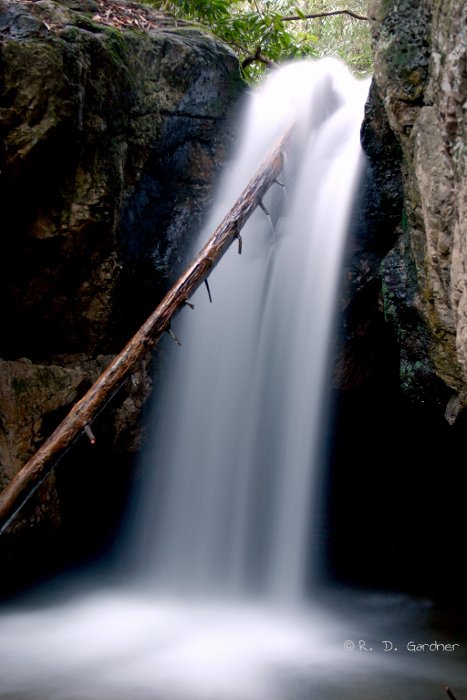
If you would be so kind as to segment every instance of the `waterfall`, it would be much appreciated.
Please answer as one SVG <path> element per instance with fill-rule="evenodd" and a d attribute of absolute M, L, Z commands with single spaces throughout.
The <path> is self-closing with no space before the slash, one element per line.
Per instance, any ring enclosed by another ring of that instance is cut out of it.
<path fill-rule="evenodd" d="M 284 128 L 294 121 L 295 142 L 287 157 L 279 185 L 275 183 L 243 231 L 242 256 L 234 245 L 210 276 L 211 304 L 203 287 L 194 296 L 195 309 L 184 308 L 173 327 L 183 346 L 167 347 L 168 362 L 157 385 L 154 428 L 128 546 L 124 580 L 104 584 L 92 580 L 57 596 L 56 592 L 22 606 L 8 606 L 0 612 L 0 700 L 310 700 L 359 700 L 363 697 L 422 700 L 438 696 L 447 682 L 457 691 L 467 690 L 466 654 L 412 654 L 415 641 L 441 640 L 460 650 L 459 639 L 429 629 L 426 606 L 396 595 L 319 592 L 306 589 L 319 563 L 314 552 L 320 498 L 316 491 L 317 473 L 326 460 L 322 437 L 326 418 L 335 311 L 348 218 L 358 178 L 360 156 L 359 131 L 367 85 L 354 80 L 340 63 L 329 60 L 292 64 L 278 70 L 250 96 L 235 160 L 226 170 L 211 217 L 195 245 L 198 249 L 232 204 Z M 378 523 L 366 523 L 357 534 Z"/>
<path fill-rule="evenodd" d="M 377 662 L 369 656 L 348 654 L 353 639 L 365 639 L 362 617 L 352 629 L 306 598 L 307 583 L 317 562 L 312 553 L 317 518 L 316 473 L 323 460 L 323 423 L 326 419 L 332 335 L 347 223 L 360 167 L 359 131 L 368 84 L 355 81 L 344 67 L 334 60 L 290 64 L 276 71 L 249 98 L 236 156 L 219 187 L 213 212 L 195 247 L 199 247 L 231 206 L 284 128 L 295 121 L 293 146 L 286 158 L 280 183 L 274 184 L 244 229 L 241 256 L 234 245 L 210 276 L 211 304 L 203 286 L 193 298 L 195 309 L 184 308 L 173 327 L 183 346 L 172 345 L 157 394 L 152 445 L 145 458 L 147 467 L 134 518 L 124 583 L 74 590 L 71 597 L 46 601 L 41 607 L 9 608 L 0 613 L 0 700 L 217 700 L 285 700 L 376 697 L 400 698 L 404 692 L 388 695 L 385 681 L 396 673 L 396 656 L 379 658 L 377 674 L 384 686 L 368 692 L 368 679 Z M 394 621 L 394 604 L 390 601 L 384 619 Z M 392 639 L 386 627 L 379 639 Z M 375 635 L 374 618 L 366 624 Z"/>
<path fill-rule="evenodd" d="M 232 248 L 210 277 L 213 304 L 201 288 L 194 297 L 195 313 L 185 310 L 175 329 L 183 347 L 174 349 L 165 377 L 149 462 L 153 475 L 152 484 L 144 484 L 143 514 L 133 546 L 138 550 L 141 574 L 147 586 L 164 590 L 213 595 L 216 591 L 295 600 L 304 597 L 310 546 L 317 517 L 313 517 L 313 478 L 321 458 L 333 321 L 348 219 L 358 175 L 360 159 L 359 131 L 368 84 L 357 82 L 339 62 L 328 60 L 290 64 L 275 73 L 250 97 L 237 154 L 218 193 L 213 214 L 195 246 L 195 252 L 239 194 L 287 124 L 295 122 L 295 144 L 286 161 L 281 183 L 274 184 L 244 229 L 241 256 Z"/>
<path fill-rule="evenodd" d="M 447 682 L 457 691 L 467 693 L 467 660 L 459 639 L 429 628 L 426 606 L 396 595 L 344 593 L 306 596 L 307 583 L 318 565 L 313 549 L 319 512 L 315 475 L 325 460 L 321 435 L 326 418 L 333 325 L 348 217 L 360 167 L 359 128 L 367 85 L 355 81 L 339 63 L 329 60 L 293 64 L 277 71 L 250 97 L 236 159 L 227 169 L 211 219 L 196 244 L 197 249 L 227 211 L 284 127 L 295 120 L 295 143 L 286 160 L 280 183 L 273 186 L 264 200 L 266 212 L 258 208 L 243 231 L 243 252 L 231 249 L 209 278 L 213 304 L 202 287 L 193 298 L 195 309 L 184 308 L 174 327 L 183 347 L 172 345 L 157 396 L 155 424 L 132 534 L 129 538 L 126 580 L 104 585 L 94 580 L 57 597 L 57 593 L 0 611 L 0 700 L 352 700 L 365 697 L 420 700 L 439 696 Z M 427 642 L 442 639 L 456 653 L 412 653 L 415 640 Z M 357 534 L 378 523 L 366 523 Z"/>

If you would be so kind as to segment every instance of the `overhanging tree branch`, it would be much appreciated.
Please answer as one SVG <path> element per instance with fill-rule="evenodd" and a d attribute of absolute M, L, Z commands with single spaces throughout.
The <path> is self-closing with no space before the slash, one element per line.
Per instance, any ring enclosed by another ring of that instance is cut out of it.
<path fill-rule="evenodd" d="M 298 15 L 285 16 L 280 19 L 284 22 L 291 21 L 296 21 L 301 20 L 322 18 L 332 16 L 345 14 L 355 19 L 363 21 L 368 21 L 368 17 L 363 15 L 359 15 L 359 14 L 347 9 L 342 10 L 328 11 L 318 13 Z"/>
<path fill-rule="evenodd" d="M 260 62 L 267 65 L 271 67 L 276 67 L 278 63 L 276 63 L 261 52 L 261 48 L 260 46 L 256 49 L 255 53 L 248 56 L 243 59 L 241 63 L 241 68 L 244 70 L 250 65 L 255 62 Z"/>
<path fill-rule="evenodd" d="M 86 429 L 119 387 L 170 327 L 173 318 L 202 283 L 206 281 L 210 273 L 234 240 L 238 238 L 245 223 L 261 201 L 263 196 L 275 181 L 282 169 L 284 152 L 291 138 L 292 125 L 284 133 L 269 155 L 260 166 L 242 193 L 203 248 L 185 270 L 154 311 L 120 353 L 113 360 L 87 393 L 75 404 L 67 416 L 35 454 L 21 469 L 0 495 L 0 535 L 4 531 L 34 491 L 82 432 L 93 433 Z"/>

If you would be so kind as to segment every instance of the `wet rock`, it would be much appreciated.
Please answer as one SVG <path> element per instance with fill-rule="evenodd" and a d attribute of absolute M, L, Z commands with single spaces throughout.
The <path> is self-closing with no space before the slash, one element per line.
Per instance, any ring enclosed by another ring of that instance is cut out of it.
<path fill-rule="evenodd" d="M 467 69 L 465 58 L 467 49 L 467 7 L 463 1 L 419 3 L 372 0 L 369 7 L 375 54 L 375 80 L 383 100 L 391 128 L 397 136 L 403 152 L 404 208 L 401 224 L 402 237 L 384 264 L 386 284 L 382 287 L 387 318 L 396 330 L 401 350 L 401 383 L 413 400 L 423 399 L 447 405 L 450 395 L 459 409 L 467 404 L 467 368 L 466 223 L 467 179 L 466 127 Z M 454 414 L 451 399 L 447 410 L 451 421 Z"/>
<path fill-rule="evenodd" d="M 356 389 L 374 380 L 384 355 L 387 341 L 381 294 L 382 283 L 381 264 L 383 258 L 397 240 L 403 204 L 403 188 L 401 168 L 402 151 L 399 144 L 390 127 L 381 97 L 374 80 L 370 87 L 361 134 L 361 141 L 366 157 L 350 227 L 351 231 L 340 301 L 340 329 L 341 341 L 334 367 L 334 385 L 345 390 Z"/>
<path fill-rule="evenodd" d="M 204 34 L 178 34 L 176 29 L 146 32 L 117 30 L 90 20 L 87 15 L 50 0 L 33 3 L 2 3 L 2 94 L 0 98 L 4 146 L 1 158 L 2 222 L 9 235 L 2 236 L 2 297 L 4 308 L 1 354 L 5 357 L 32 356 L 39 358 L 61 353 L 113 351 L 145 315 L 178 266 L 187 238 L 199 219 L 215 171 L 224 156 L 229 139 L 225 116 L 241 89 L 236 59 L 223 47 Z"/>
<path fill-rule="evenodd" d="M 244 88 L 235 56 L 210 35 L 140 5 L 109 0 L 102 12 L 102 2 L 63 0 L 0 0 L 0 221 L 0 294 L 2 302 L 2 333 L 0 343 L 0 486 L 4 486 L 88 387 L 110 359 L 135 332 L 177 274 L 190 239 L 206 209 L 215 176 L 231 147 L 236 103 Z M 120 391 L 98 426 L 107 444 L 106 458 L 110 462 L 135 452 L 142 439 L 138 420 L 151 387 L 149 357 Z"/>

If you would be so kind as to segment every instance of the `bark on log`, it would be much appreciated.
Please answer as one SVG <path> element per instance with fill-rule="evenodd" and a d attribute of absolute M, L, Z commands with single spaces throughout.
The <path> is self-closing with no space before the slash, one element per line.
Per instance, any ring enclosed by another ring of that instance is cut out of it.
<path fill-rule="evenodd" d="M 278 176 L 283 167 L 283 152 L 290 140 L 292 127 L 288 127 L 268 156 L 262 163 L 242 193 L 203 248 L 185 270 L 157 307 L 124 348 L 113 360 L 87 393 L 76 403 L 66 417 L 34 455 L 21 469 L 0 495 L 0 535 L 4 532 L 32 493 L 88 424 L 92 423 L 99 411 L 150 349 L 155 346 L 165 331 L 169 330 L 171 321 L 188 299 L 205 280 L 236 237 L 267 191 Z"/>

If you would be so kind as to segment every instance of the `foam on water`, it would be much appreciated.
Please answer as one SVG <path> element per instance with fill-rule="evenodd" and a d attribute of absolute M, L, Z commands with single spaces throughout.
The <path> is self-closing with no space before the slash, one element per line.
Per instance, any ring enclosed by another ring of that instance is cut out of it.
<path fill-rule="evenodd" d="M 5 700 L 142 700 L 340 700 L 359 700 L 363 697 L 372 698 L 424 700 L 428 697 L 441 697 L 442 687 L 449 685 L 460 690 L 467 688 L 467 668 L 465 651 L 458 655 L 411 654 L 404 649 L 404 643 L 415 637 L 427 641 L 429 634 L 421 625 L 423 606 L 400 598 L 360 599 L 338 594 L 339 616 L 329 612 L 337 601 L 330 600 L 321 605 L 293 611 L 275 606 L 238 602 L 181 600 L 179 596 L 164 598 L 131 593 L 127 590 L 109 588 L 84 595 L 78 592 L 67 602 L 44 605 L 35 609 L 16 609 L 2 615 L 0 621 L 0 699 Z M 385 653 L 381 645 L 382 639 L 391 639 L 400 645 L 399 653 Z M 358 640 L 366 640 L 367 647 L 374 647 L 372 652 L 358 652 Z M 347 651 L 344 642 L 354 639 L 356 649 Z"/>

